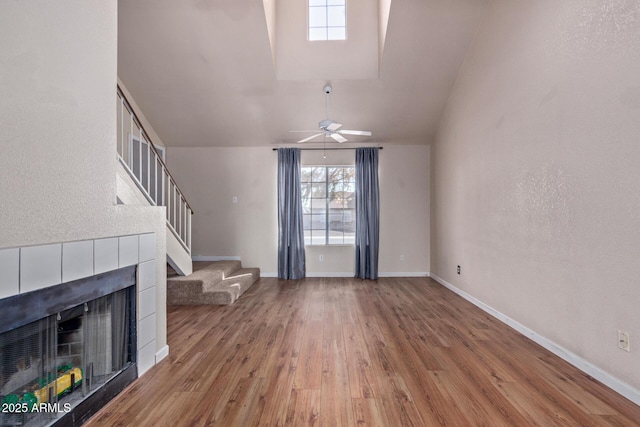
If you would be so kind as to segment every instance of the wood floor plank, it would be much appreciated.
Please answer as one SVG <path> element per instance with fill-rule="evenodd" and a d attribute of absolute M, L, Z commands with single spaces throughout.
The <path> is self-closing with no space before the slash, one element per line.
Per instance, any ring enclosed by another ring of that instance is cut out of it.
<path fill-rule="evenodd" d="M 343 326 L 343 334 L 345 342 L 345 350 L 347 355 L 350 355 L 346 359 L 351 396 L 353 398 L 372 398 L 380 396 L 379 388 L 368 350 L 366 344 L 366 339 L 364 335 L 360 324 L 345 323 Z"/>
<path fill-rule="evenodd" d="M 386 425 L 388 424 L 388 420 L 385 415 L 381 400 L 369 398 L 356 398 L 352 399 L 355 421 L 353 425 L 374 427 Z"/>
<path fill-rule="evenodd" d="M 287 412 L 286 425 L 291 427 L 318 426 L 320 423 L 319 417 L 320 411 L 320 389 L 292 389 L 289 401 L 289 407 Z"/>
<path fill-rule="evenodd" d="M 353 406 L 348 404 L 351 398 L 346 360 L 346 355 L 344 351 L 344 347 L 334 340 L 324 340 L 323 353 L 323 361 L 321 395 L 320 426 L 350 426 L 354 425 Z"/>
<path fill-rule="evenodd" d="M 310 321 L 305 326 L 302 342 L 298 359 L 296 373 L 294 383 L 294 388 L 309 389 L 320 389 L 322 378 L 322 355 L 323 333 L 323 321 Z"/>
<path fill-rule="evenodd" d="M 426 424 L 424 419 L 414 402 L 410 392 L 402 377 L 396 377 L 382 376 L 378 378 L 382 394 L 382 401 L 386 416 L 390 426 L 400 425 L 403 426 L 427 426 L 436 424 Z"/>
<path fill-rule="evenodd" d="M 88 422 L 88 427 L 105 426 L 304 426 L 371 425 L 383 427 L 410 426 L 640 426 L 640 408 L 463 299 L 428 278 L 382 278 L 377 281 L 336 278 L 313 278 L 295 281 L 262 278 L 231 306 L 168 306 L 168 342 L 171 354 L 133 383 Z"/>
<path fill-rule="evenodd" d="M 253 426 L 257 425 L 264 409 L 264 378 L 240 378 L 234 391 L 227 403 L 219 422 L 220 425 L 229 426 Z"/>
<path fill-rule="evenodd" d="M 550 408 L 546 405 L 541 405 L 539 400 L 528 390 L 519 383 L 511 383 L 501 382 L 494 385 L 516 409 L 527 418 L 530 425 L 553 426 L 570 425 L 576 422 L 561 408 Z"/>

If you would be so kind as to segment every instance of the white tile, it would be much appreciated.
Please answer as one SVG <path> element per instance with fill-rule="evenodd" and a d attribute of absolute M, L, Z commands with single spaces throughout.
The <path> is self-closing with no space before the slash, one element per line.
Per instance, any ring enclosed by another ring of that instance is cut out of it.
<path fill-rule="evenodd" d="M 139 264 L 138 269 L 138 274 L 137 283 L 139 291 L 143 290 L 156 285 L 156 261 L 150 261 Z"/>
<path fill-rule="evenodd" d="M 23 293 L 43 288 L 61 283 L 62 249 L 62 244 L 46 245 L 21 248 L 20 263 L 20 292 Z"/>
<path fill-rule="evenodd" d="M 138 350 L 137 361 L 138 376 L 144 375 L 143 374 L 155 365 L 155 354 L 156 340 L 154 340 L 149 343 Z"/>
<path fill-rule="evenodd" d="M 118 269 L 118 250 L 119 242 L 117 237 L 112 238 L 98 239 L 94 241 L 94 268 L 95 274 L 98 274 Z"/>
<path fill-rule="evenodd" d="M 138 318 L 141 319 L 145 318 L 156 312 L 156 287 L 152 287 L 143 291 L 139 295 L 139 299 Z"/>
<path fill-rule="evenodd" d="M 138 324 L 137 338 L 138 342 L 138 350 L 144 346 L 150 342 L 156 339 L 156 317 L 155 313 L 140 320 Z"/>
<path fill-rule="evenodd" d="M 86 241 L 63 243 L 62 248 L 62 281 L 65 282 L 76 280 L 82 278 L 89 277 L 94 275 L 94 244 L 93 240 Z"/>
<path fill-rule="evenodd" d="M 13 248 L 11 249 L 4 249 L 0 250 L 0 299 L 19 294 L 19 248 Z"/>
<path fill-rule="evenodd" d="M 128 236 L 119 237 L 119 268 L 138 264 L 138 235 L 134 235 Z"/>
<path fill-rule="evenodd" d="M 155 252 L 156 240 L 155 233 L 151 233 L 147 234 L 143 234 L 139 236 L 139 263 L 155 259 Z"/>

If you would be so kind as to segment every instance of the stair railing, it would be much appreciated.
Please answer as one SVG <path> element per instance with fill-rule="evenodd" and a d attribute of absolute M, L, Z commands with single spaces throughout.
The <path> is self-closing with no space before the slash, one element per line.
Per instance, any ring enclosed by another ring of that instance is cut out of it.
<path fill-rule="evenodd" d="M 117 148 L 119 160 L 149 202 L 156 206 L 166 206 L 167 225 L 187 252 L 191 254 L 191 216 L 193 212 L 189 204 L 165 164 L 163 155 L 157 147 L 152 142 L 133 109 L 118 84 L 117 90 L 118 104 L 118 144 Z"/>

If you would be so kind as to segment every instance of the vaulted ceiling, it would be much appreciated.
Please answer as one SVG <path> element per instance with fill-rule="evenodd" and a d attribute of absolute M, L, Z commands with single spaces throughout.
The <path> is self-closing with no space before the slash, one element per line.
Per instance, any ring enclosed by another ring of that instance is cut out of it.
<path fill-rule="evenodd" d="M 322 89 L 327 82 L 331 82 L 330 116 L 346 128 L 373 131 L 372 137 L 349 137 L 351 143 L 430 144 L 453 84 L 484 13 L 488 0 L 347 0 L 347 42 L 307 42 L 304 0 L 123 0 L 119 2 L 118 45 L 118 74 L 166 146 L 190 147 L 225 146 L 265 146 L 294 143 L 304 135 L 289 133 L 294 129 L 317 129 L 318 122 L 325 118 L 325 95 Z"/>

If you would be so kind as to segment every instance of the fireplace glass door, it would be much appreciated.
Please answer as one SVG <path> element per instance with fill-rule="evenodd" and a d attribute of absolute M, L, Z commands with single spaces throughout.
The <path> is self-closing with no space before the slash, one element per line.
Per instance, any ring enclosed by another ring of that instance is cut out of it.
<path fill-rule="evenodd" d="M 135 292 L 132 287 L 84 303 L 0 334 L 0 400 L 2 404 L 0 415 L 0 426 L 43 426 L 51 424 L 135 361 L 134 333 L 135 327 Z"/>

